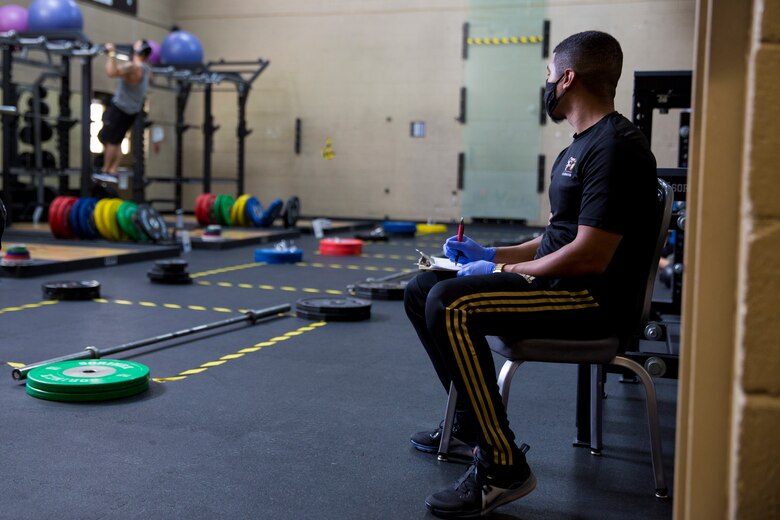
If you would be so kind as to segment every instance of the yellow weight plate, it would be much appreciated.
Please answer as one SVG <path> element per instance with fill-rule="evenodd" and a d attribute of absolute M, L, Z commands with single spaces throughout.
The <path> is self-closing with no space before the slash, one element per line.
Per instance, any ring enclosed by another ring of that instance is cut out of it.
<path fill-rule="evenodd" d="M 105 208 L 108 199 L 101 199 L 97 201 L 93 215 L 94 222 L 97 229 L 102 238 L 109 239 L 111 238 L 107 229 L 106 228 L 105 221 L 103 217 L 103 211 Z"/>
<path fill-rule="evenodd" d="M 237 207 L 236 212 L 237 220 L 239 226 L 244 227 L 249 227 L 250 225 L 248 218 L 245 211 L 247 200 L 252 196 L 249 194 L 244 194 L 239 197 L 233 207 Z"/>
<path fill-rule="evenodd" d="M 417 233 L 426 233 L 430 234 L 437 233 L 447 233 L 447 226 L 443 224 L 417 224 L 416 229 Z"/>
<path fill-rule="evenodd" d="M 237 226 L 240 225 L 236 213 L 238 209 L 238 204 L 234 203 L 230 209 L 230 221 L 233 226 Z"/>

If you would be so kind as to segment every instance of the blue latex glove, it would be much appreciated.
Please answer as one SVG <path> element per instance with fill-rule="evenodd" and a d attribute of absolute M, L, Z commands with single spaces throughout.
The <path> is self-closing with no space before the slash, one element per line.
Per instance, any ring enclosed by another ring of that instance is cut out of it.
<path fill-rule="evenodd" d="M 456 235 L 448 238 L 443 247 L 444 254 L 454 263 L 458 256 L 458 264 L 466 264 L 480 260 L 484 260 L 492 262 L 495 258 L 496 254 L 495 248 L 490 247 L 486 248 L 464 235 L 463 240 L 459 242 Z"/>
<path fill-rule="evenodd" d="M 466 276 L 477 275 L 492 274 L 496 264 L 490 261 L 484 260 L 478 260 L 464 265 L 457 273 L 457 277 Z"/>

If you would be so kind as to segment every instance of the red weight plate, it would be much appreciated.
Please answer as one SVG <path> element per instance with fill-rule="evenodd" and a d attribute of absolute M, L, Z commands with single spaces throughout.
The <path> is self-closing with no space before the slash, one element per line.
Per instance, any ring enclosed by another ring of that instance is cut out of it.
<path fill-rule="evenodd" d="M 208 213 L 206 211 L 206 205 L 210 194 L 204 193 L 200 195 L 196 198 L 195 212 L 196 218 L 199 225 L 204 226 L 208 225 L 209 221 Z"/>
<path fill-rule="evenodd" d="M 319 241 L 320 253 L 325 256 L 345 256 L 358 255 L 362 254 L 363 241 L 356 239 L 327 238 Z"/>
<path fill-rule="evenodd" d="M 219 222 L 217 217 L 215 213 L 215 203 L 218 195 L 212 193 L 207 195 L 209 195 L 205 203 L 205 212 L 208 217 L 208 224 L 218 224 Z"/>
<path fill-rule="evenodd" d="M 77 237 L 70 224 L 70 213 L 75 203 L 79 199 L 76 197 L 67 197 L 67 199 L 58 207 L 57 216 L 64 238 L 72 239 Z"/>
<path fill-rule="evenodd" d="M 55 238 L 64 238 L 62 228 L 57 218 L 58 209 L 60 205 L 64 202 L 65 197 L 57 196 L 51 203 L 49 207 L 48 214 L 48 220 L 51 232 Z"/>

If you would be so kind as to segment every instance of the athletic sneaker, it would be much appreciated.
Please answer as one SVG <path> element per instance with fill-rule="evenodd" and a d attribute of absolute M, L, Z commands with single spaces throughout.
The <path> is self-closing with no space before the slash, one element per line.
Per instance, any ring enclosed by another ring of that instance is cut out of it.
<path fill-rule="evenodd" d="M 99 172 L 92 174 L 92 179 L 96 181 L 102 182 L 106 182 L 117 183 L 118 181 L 118 176 L 107 173 Z"/>
<path fill-rule="evenodd" d="M 468 463 L 473 462 L 473 448 L 477 445 L 476 437 L 470 428 L 462 426 L 462 421 L 456 421 L 454 425 L 449 445 L 448 456 L 451 460 Z M 438 453 L 443 427 L 443 421 L 436 430 L 428 431 L 421 431 L 412 435 L 410 439 L 411 444 L 417 449 L 426 453 Z"/>
<path fill-rule="evenodd" d="M 512 474 L 501 478 L 476 460 L 458 480 L 453 488 L 438 492 L 426 498 L 426 507 L 436 516 L 444 518 L 476 518 L 488 514 L 496 508 L 525 496 L 532 492 L 536 486 L 536 479 L 529 467 L 525 463 Z"/>

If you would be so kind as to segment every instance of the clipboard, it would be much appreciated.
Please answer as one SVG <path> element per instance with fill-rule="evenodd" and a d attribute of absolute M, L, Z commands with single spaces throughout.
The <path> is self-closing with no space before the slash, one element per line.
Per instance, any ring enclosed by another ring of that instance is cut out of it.
<path fill-rule="evenodd" d="M 445 257 L 434 257 L 425 253 L 418 249 L 414 249 L 421 255 L 417 263 L 419 270 L 426 270 L 457 271 L 461 270 L 461 265 L 456 264 L 447 258 Z"/>

